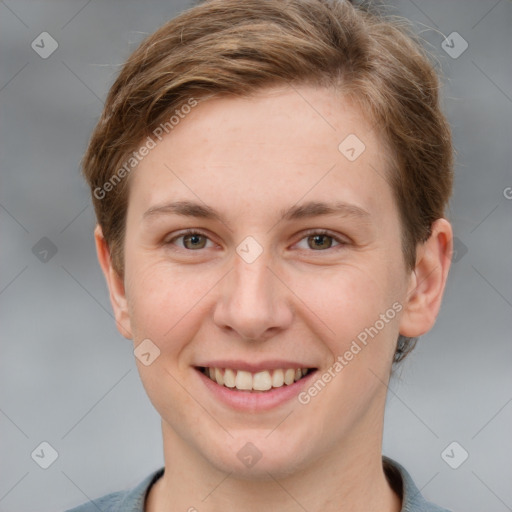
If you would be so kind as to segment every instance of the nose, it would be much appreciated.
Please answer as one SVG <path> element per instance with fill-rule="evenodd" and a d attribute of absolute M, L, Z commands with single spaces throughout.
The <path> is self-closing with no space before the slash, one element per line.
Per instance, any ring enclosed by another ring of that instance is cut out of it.
<path fill-rule="evenodd" d="M 224 330 L 234 331 L 242 338 L 247 341 L 264 341 L 290 326 L 293 316 L 291 304 L 291 295 L 288 289 L 276 275 L 277 271 L 269 269 L 269 262 L 264 251 L 253 263 L 248 263 L 236 254 L 234 258 L 234 268 L 221 283 L 220 294 L 214 312 L 214 323 Z"/>

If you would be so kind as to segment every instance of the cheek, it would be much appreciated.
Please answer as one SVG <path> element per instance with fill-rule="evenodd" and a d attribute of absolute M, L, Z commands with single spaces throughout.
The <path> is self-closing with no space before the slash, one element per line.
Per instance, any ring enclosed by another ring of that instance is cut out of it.
<path fill-rule="evenodd" d="M 315 317 L 317 324 L 323 325 L 323 332 L 330 341 L 331 349 L 339 354 L 366 327 L 373 325 L 381 313 L 385 312 L 392 305 L 391 296 L 383 273 L 378 268 L 370 272 L 366 267 L 344 265 L 328 271 L 312 273 L 305 279 L 303 275 L 290 276 L 289 286 L 304 303 L 303 313 L 313 320 Z"/>
<path fill-rule="evenodd" d="M 131 274 L 127 291 L 131 322 L 135 339 L 149 338 L 155 340 L 163 351 L 176 350 L 179 346 L 179 339 L 187 339 L 187 334 L 192 334 L 183 331 L 190 329 L 191 319 L 197 318 L 201 310 L 201 298 L 215 285 L 216 279 L 208 273 L 198 273 L 193 271 L 191 267 L 187 269 L 179 269 L 175 267 L 158 262 L 134 261 Z M 198 326 L 198 321 L 191 323 Z"/>
<path fill-rule="evenodd" d="M 327 279 L 317 277 L 297 291 L 297 295 L 307 297 L 307 305 L 323 322 L 323 341 L 329 350 L 332 359 L 329 368 L 323 370 L 302 397 L 310 414 L 315 417 L 325 417 L 325 425 L 337 425 L 341 428 L 361 419 L 371 410 L 379 410 L 368 404 L 381 402 L 386 390 L 385 384 L 390 368 L 398 334 L 398 321 L 401 308 L 400 297 L 394 284 L 395 274 L 393 270 L 375 266 L 372 273 L 363 267 L 338 269 Z M 345 418 L 347 422 L 340 422 L 340 418 Z M 308 314 L 311 319 L 316 315 Z"/>
<path fill-rule="evenodd" d="M 185 415 L 190 419 L 186 430 L 181 434 L 185 437 L 192 435 L 187 430 L 196 424 L 201 425 L 201 413 L 192 397 L 184 393 L 180 383 L 185 381 L 189 367 L 185 365 L 180 365 L 181 360 L 187 361 L 187 357 L 181 358 L 190 340 L 194 338 L 200 325 L 199 316 L 205 313 L 201 309 L 202 304 L 199 300 L 205 293 L 205 278 L 193 277 L 192 273 L 180 272 L 173 268 L 162 264 L 132 259 L 132 266 L 127 265 L 127 271 L 137 268 L 136 272 L 131 273 L 127 290 L 132 326 L 136 345 L 147 338 L 156 344 L 161 353 L 148 367 L 137 361 L 138 370 L 145 389 L 153 405 L 167 421 L 179 428 Z"/>
<path fill-rule="evenodd" d="M 312 396 L 312 409 L 319 408 L 315 412 L 321 413 L 323 404 L 330 403 L 332 418 L 350 415 L 362 416 L 371 401 L 385 390 L 380 381 L 387 381 L 398 335 L 399 318 L 402 307 L 400 300 L 400 270 L 398 265 L 382 263 L 386 260 L 372 264 L 338 268 L 327 277 L 319 275 L 308 280 L 307 287 L 296 279 L 298 296 L 307 298 L 307 306 L 322 320 L 322 340 L 330 353 L 332 364 L 324 376 L 329 382 L 321 392 L 323 397 L 318 400 Z M 311 311 L 307 317 L 313 319 Z M 318 391 L 313 389 L 313 396 Z M 320 382 L 319 389 L 323 389 Z"/>

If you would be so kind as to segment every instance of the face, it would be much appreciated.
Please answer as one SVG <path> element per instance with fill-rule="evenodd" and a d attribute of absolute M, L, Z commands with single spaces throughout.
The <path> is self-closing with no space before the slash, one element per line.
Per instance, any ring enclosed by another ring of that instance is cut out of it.
<path fill-rule="evenodd" d="M 331 90 L 321 88 L 269 89 L 250 99 L 213 99 L 199 104 L 143 159 L 131 176 L 125 245 L 125 277 L 115 313 L 137 347 L 143 340 L 160 353 L 148 366 L 137 360 L 143 385 L 163 421 L 164 433 L 215 468 L 255 478 L 269 472 L 276 476 L 301 470 L 327 457 L 379 439 L 388 377 L 411 280 L 401 252 L 399 213 L 386 177 L 386 150 L 383 142 L 355 108 Z M 223 385 L 203 373 L 204 366 Z M 248 458 L 262 455 L 252 468 Z"/>

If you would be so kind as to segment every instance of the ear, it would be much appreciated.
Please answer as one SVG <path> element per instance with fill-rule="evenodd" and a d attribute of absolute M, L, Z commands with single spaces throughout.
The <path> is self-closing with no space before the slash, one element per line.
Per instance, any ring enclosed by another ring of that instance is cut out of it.
<path fill-rule="evenodd" d="M 453 246 L 453 235 L 450 223 L 446 219 L 442 218 L 433 222 L 431 235 L 428 240 L 417 247 L 417 256 L 415 269 L 411 274 L 409 287 L 400 323 L 399 333 L 407 337 L 418 337 L 429 331 L 434 324 L 439 311 L 451 261 Z"/>
<path fill-rule="evenodd" d="M 97 225 L 94 232 L 97 253 L 98 259 L 107 283 L 109 289 L 110 299 L 114 313 L 117 327 L 122 336 L 128 339 L 132 339 L 132 333 L 128 305 L 125 293 L 124 281 L 113 268 L 110 254 L 110 250 L 107 243 L 104 238 L 101 227 Z"/>

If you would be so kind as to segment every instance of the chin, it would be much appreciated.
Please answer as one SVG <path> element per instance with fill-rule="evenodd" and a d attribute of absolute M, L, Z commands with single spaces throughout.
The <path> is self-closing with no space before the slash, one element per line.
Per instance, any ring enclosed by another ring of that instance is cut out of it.
<path fill-rule="evenodd" d="M 304 449 L 304 443 L 297 442 L 291 443 L 290 436 L 279 435 L 275 432 L 269 435 L 269 430 L 264 432 L 252 431 L 245 431 L 243 435 L 238 435 L 227 443 L 223 439 L 214 451 L 210 450 L 214 443 L 209 444 L 207 451 L 203 452 L 209 463 L 221 471 L 227 473 L 231 473 L 231 477 L 247 480 L 269 480 L 287 477 L 301 470 L 306 464 Z"/>

